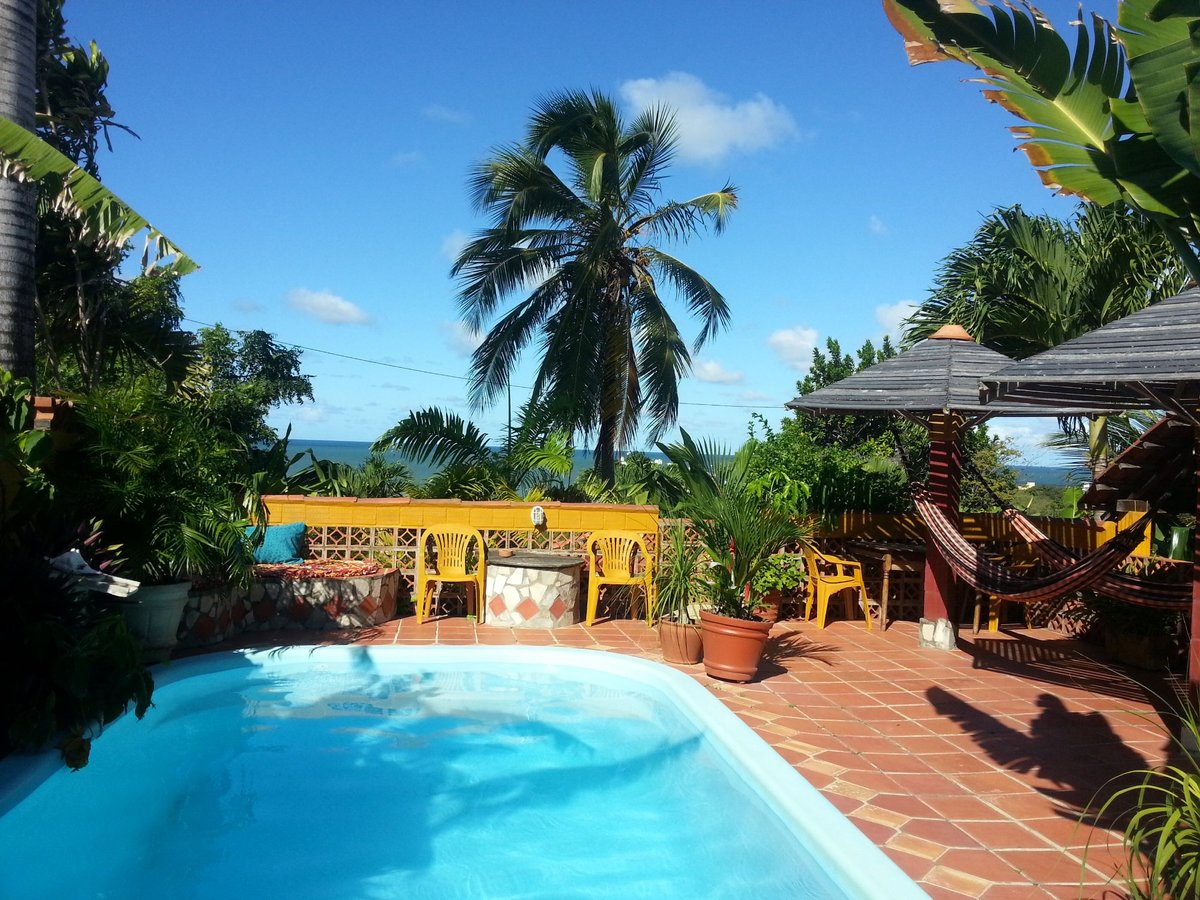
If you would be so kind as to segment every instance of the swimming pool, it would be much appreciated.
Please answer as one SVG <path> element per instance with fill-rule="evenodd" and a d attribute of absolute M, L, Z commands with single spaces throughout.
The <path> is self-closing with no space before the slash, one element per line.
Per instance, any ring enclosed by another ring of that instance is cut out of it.
<path fill-rule="evenodd" d="M 69 773 L 50 756 L 0 761 L 0 844 L 11 863 L 0 868 L 2 897 L 291 897 L 666 898 L 920 897 L 925 895 L 810 785 L 704 688 L 682 673 L 634 657 L 565 648 L 477 647 L 320 647 L 215 654 L 174 663 L 157 674 L 156 705 L 142 722 L 124 716 L 99 737 L 88 768 Z"/>

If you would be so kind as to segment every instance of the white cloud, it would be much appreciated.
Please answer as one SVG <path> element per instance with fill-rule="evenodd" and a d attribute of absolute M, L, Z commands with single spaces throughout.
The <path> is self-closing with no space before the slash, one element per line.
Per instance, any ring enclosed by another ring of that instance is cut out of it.
<path fill-rule="evenodd" d="M 788 110 L 760 92 L 750 99 L 733 102 L 724 95 L 710 88 L 694 75 L 672 71 L 662 78 L 648 78 L 626 81 L 620 87 L 621 94 L 628 103 L 640 111 L 658 105 L 666 105 L 674 112 L 679 138 L 679 157 L 690 162 L 717 162 L 734 151 L 747 152 L 773 147 L 785 139 L 799 137 L 800 130 Z"/>
<path fill-rule="evenodd" d="M 324 322 L 335 324 L 365 324 L 371 322 L 371 317 L 363 310 L 351 302 L 328 291 L 312 291 L 305 289 L 295 289 L 289 293 L 287 300 L 290 307 Z"/>
<path fill-rule="evenodd" d="M 264 311 L 266 307 L 261 303 L 256 300 L 249 298 L 240 298 L 233 301 L 233 307 L 236 311 L 246 313 L 254 313 Z"/>
<path fill-rule="evenodd" d="M 876 321 L 883 330 L 885 334 L 894 339 L 898 339 L 902 331 L 903 321 L 917 309 L 918 304 L 908 300 L 904 300 L 888 305 L 880 305 L 875 307 L 874 314 Z"/>
<path fill-rule="evenodd" d="M 470 118 L 467 114 L 444 106 L 439 104 L 432 104 L 423 108 L 421 112 L 427 118 L 452 124 L 457 124 L 461 125 L 469 122 Z"/>
<path fill-rule="evenodd" d="M 768 345 L 789 368 L 806 372 L 812 364 L 812 352 L 816 346 L 819 334 L 814 328 L 803 326 L 796 326 L 791 328 L 778 330 L 772 333 L 767 340 Z"/>
<path fill-rule="evenodd" d="M 868 220 L 868 228 L 871 233 L 880 236 L 887 236 L 890 232 L 890 228 L 878 215 L 872 214 Z"/>
<path fill-rule="evenodd" d="M 326 407 L 315 405 L 297 405 L 288 407 L 288 411 L 295 422 L 306 424 L 311 424 L 323 422 L 327 420 L 329 416 L 329 411 Z"/>
<path fill-rule="evenodd" d="M 711 360 L 703 360 L 696 363 L 693 368 L 693 374 L 700 382 L 719 384 L 738 384 L 744 381 L 744 374 L 739 371 L 730 371 L 726 369 L 718 362 Z"/>
<path fill-rule="evenodd" d="M 392 156 L 391 160 L 391 164 L 396 167 L 404 167 L 416 164 L 423 161 L 423 157 L 421 153 L 414 151 L 399 151 Z"/>
<path fill-rule="evenodd" d="M 464 357 L 470 357 L 476 348 L 481 344 L 484 337 L 482 333 L 472 331 L 465 323 L 457 322 L 442 322 L 439 327 L 446 336 L 447 343 L 455 354 Z"/>
<path fill-rule="evenodd" d="M 751 403 L 763 401 L 768 401 L 774 399 L 770 394 L 764 392 L 753 390 L 749 390 L 739 393 L 737 399 L 741 401 Z"/>
<path fill-rule="evenodd" d="M 456 229 L 443 237 L 440 247 L 440 251 L 443 256 L 452 263 L 455 262 L 458 256 L 471 240 L 470 235 L 462 230 Z"/>

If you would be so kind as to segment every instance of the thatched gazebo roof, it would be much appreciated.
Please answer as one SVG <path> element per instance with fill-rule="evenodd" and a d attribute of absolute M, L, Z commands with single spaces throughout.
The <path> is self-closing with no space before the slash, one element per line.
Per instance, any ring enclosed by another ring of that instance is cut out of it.
<path fill-rule="evenodd" d="M 989 373 L 983 379 L 982 399 L 1008 409 L 1020 403 L 1050 406 L 1070 406 L 1097 412 L 1130 409 L 1161 409 L 1173 412 L 1194 423 L 1200 401 L 1200 289 L 1193 288 L 1020 362 Z"/>
<path fill-rule="evenodd" d="M 1014 364 L 1009 357 L 978 344 L 960 326 L 945 326 L 936 333 L 893 358 L 876 364 L 837 382 L 790 401 L 786 406 L 794 410 L 827 415 L 871 415 L 897 413 L 909 418 L 922 419 L 930 414 L 955 412 L 980 421 L 993 416 L 1036 416 L 1040 412 L 1023 404 L 983 403 L 980 396 L 981 379 Z"/>

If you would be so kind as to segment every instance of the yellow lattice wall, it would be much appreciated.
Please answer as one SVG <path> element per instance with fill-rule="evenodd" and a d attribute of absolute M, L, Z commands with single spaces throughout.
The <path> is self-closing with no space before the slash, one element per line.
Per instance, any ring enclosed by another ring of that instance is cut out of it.
<path fill-rule="evenodd" d="M 306 523 L 307 557 L 375 561 L 401 570 L 405 595 L 412 590 L 422 529 L 448 523 L 479 529 L 488 547 L 555 551 L 583 556 L 588 537 L 596 530 L 621 530 L 637 532 L 646 539 L 653 552 L 657 545 L 659 523 L 657 507 L 544 502 L 539 504 L 502 501 L 468 502 L 453 500 L 416 500 L 409 498 L 364 499 L 276 495 L 264 497 L 270 524 Z M 542 506 L 546 519 L 544 527 L 534 527 L 530 513 L 534 506 Z"/>

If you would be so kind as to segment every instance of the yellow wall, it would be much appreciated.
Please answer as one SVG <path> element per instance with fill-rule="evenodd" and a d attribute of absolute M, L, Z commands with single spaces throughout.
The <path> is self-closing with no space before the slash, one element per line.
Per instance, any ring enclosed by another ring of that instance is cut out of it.
<path fill-rule="evenodd" d="M 452 524 L 484 529 L 533 529 L 529 511 L 538 504 L 546 513 L 546 531 L 588 532 L 602 530 L 623 530 L 655 535 L 658 530 L 658 508 L 653 506 L 578 504 L 554 502 L 533 503 L 502 501 L 465 502 L 457 500 L 417 500 L 409 498 L 391 498 L 379 499 L 274 495 L 264 497 L 271 524 L 303 522 L 310 527 L 329 526 L 393 528 L 423 528 L 440 524 Z"/>

